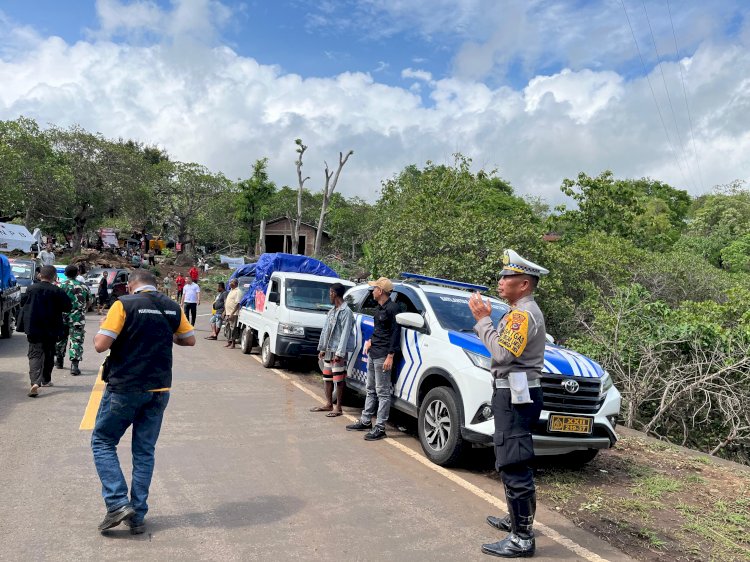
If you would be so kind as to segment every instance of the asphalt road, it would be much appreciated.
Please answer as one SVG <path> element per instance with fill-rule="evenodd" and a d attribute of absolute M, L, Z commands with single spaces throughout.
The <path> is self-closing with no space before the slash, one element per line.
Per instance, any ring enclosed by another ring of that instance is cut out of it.
<path fill-rule="evenodd" d="M 484 521 L 486 514 L 500 512 L 502 490 L 498 483 L 471 470 L 442 470 L 423 459 L 416 438 L 389 427 L 389 440 L 367 443 L 360 433 L 345 432 L 347 417 L 330 418 L 308 410 L 320 402 L 321 384 L 308 374 L 263 368 L 256 358 L 207 340 L 207 306 L 200 307 L 196 348 L 175 348 L 174 385 L 159 442 L 145 535 L 131 536 L 124 525 L 102 535 L 95 529 L 105 512 L 89 448 L 90 431 L 79 429 L 102 358 L 94 352 L 92 342 L 99 317 L 89 314 L 82 376 L 72 378 L 67 370 L 53 371 L 54 388 L 44 388 L 37 399 L 28 398 L 27 343 L 22 333 L 0 342 L 0 560 L 9 560 L 231 560 L 487 560 L 479 545 L 500 538 Z M 628 560 L 625 555 L 541 506 L 538 513 L 537 560 Z M 125 474 L 129 475 L 129 432 L 119 447 Z M 357 408 L 345 408 L 349 414 L 357 415 Z"/>

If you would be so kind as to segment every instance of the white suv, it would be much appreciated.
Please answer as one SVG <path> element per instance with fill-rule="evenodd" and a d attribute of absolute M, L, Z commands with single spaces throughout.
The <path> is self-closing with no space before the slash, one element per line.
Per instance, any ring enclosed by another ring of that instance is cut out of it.
<path fill-rule="evenodd" d="M 446 466 L 455 462 L 467 444 L 491 445 L 494 428 L 491 406 L 492 388 L 489 353 L 472 329 L 475 323 L 467 302 L 473 290 L 486 291 L 487 287 L 405 273 L 402 281 L 395 282 L 391 298 L 402 309 L 396 320 L 402 326 L 401 357 L 393 374 L 393 407 L 418 419 L 419 438 L 426 455 L 437 464 Z M 542 379 L 544 405 L 540 420 L 532 432 L 536 455 L 566 455 L 566 463 L 584 463 L 594 458 L 598 450 L 613 446 L 617 439 L 615 428 L 622 398 L 608 374 L 593 360 L 571 350 L 555 345 L 548 335 Z M 364 395 L 366 381 L 367 357 L 363 353 L 363 343 L 373 335 L 373 310 L 377 306 L 368 285 L 359 285 L 348 290 L 345 299 L 354 312 L 357 346 L 348 363 L 348 385 Z M 501 301 L 490 297 L 494 325 L 509 308 Z"/>

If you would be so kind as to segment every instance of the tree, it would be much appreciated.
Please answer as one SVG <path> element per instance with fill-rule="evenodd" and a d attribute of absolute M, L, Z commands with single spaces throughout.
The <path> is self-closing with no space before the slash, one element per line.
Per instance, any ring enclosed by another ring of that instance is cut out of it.
<path fill-rule="evenodd" d="M 672 246 L 685 226 L 685 219 L 690 203 L 689 195 L 666 184 L 649 178 L 617 180 L 608 169 L 595 178 L 581 172 L 575 180 L 565 179 L 561 187 L 563 193 L 574 199 L 578 208 L 570 211 L 563 206 L 559 208 L 560 214 L 552 218 L 551 222 L 554 229 L 575 236 L 595 231 L 631 240 L 641 247 L 661 251 L 665 250 Z"/>
<path fill-rule="evenodd" d="M 164 206 L 163 213 L 163 221 L 174 229 L 186 255 L 192 254 L 195 238 L 195 231 L 200 220 L 201 213 L 217 198 L 223 196 L 230 188 L 231 183 L 221 174 L 213 174 L 203 166 L 193 163 L 177 163 L 169 163 L 170 173 L 164 176 L 168 179 L 158 187 L 158 194 Z"/>
<path fill-rule="evenodd" d="M 351 155 L 353 154 L 353 150 L 349 150 L 344 157 L 342 152 L 339 153 L 339 163 L 335 173 L 329 171 L 329 167 L 326 161 L 324 172 L 325 179 L 321 209 L 315 241 L 314 250 L 314 255 L 319 257 L 321 248 L 323 229 L 329 203 L 332 196 L 336 188 L 340 175 L 341 171 Z"/>
<path fill-rule="evenodd" d="M 454 166 L 435 165 L 429 161 L 422 170 L 412 165 L 393 178 L 383 183 L 381 196 L 374 209 L 376 228 L 365 245 L 366 264 L 374 275 L 393 276 L 405 271 L 482 283 L 494 287 L 504 248 L 513 247 L 530 259 L 539 258 L 541 247 L 541 223 L 535 219 L 529 207 L 522 199 L 508 194 L 509 186 L 490 173 L 471 173 L 469 159 L 457 154 Z"/>
<path fill-rule="evenodd" d="M 373 207 L 364 200 L 356 197 L 346 200 L 337 193 L 332 198 L 329 210 L 329 222 L 333 247 L 341 252 L 349 252 L 352 260 L 357 258 L 358 249 L 370 237 L 376 229 L 373 223 Z"/>
<path fill-rule="evenodd" d="M 247 237 L 247 251 L 248 255 L 253 255 L 256 242 L 255 228 L 262 217 L 263 207 L 276 192 L 276 185 L 270 180 L 267 170 L 268 158 L 257 159 L 253 165 L 251 177 L 237 183 L 238 192 L 236 198 L 236 218 L 243 224 Z"/>
<path fill-rule="evenodd" d="M 66 195 L 72 179 L 68 169 L 60 155 L 55 152 L 47 135 L 40 129 L 34 120 L 22 117 L 13 121 L 0 121 L 0 223 L 22 218 L 25 225 L 30 228 L 43 221 L 43 215 L 51 208 L 61 208 L 56 202 L 50 207 L 49 202 Z"/>
<path fill-rule="evenodd" d="M 298 156 L 295 162 L 298 180 L 297 203 L 296 212 L 294 216 L 288 213 L 286 217 L 290 225 L 292 233 L 291 237 L 292 247 L 292 254 L 298 254 L 299 234 L 300 226 L 302 219 L 302 202 L 304 186 L 305 182 L 310 179 L 309 176 L 304 178 L 302 176 L 303 156 L 308 147 L 304 145 L 301 139 L 298 138 L 294 140 L 297 147 L 296 151 Z"/>

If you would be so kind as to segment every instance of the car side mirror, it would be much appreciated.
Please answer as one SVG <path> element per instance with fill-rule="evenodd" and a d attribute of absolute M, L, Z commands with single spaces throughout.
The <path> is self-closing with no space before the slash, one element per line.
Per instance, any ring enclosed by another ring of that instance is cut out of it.
<path fill-rule="evenodd" d="M 396 321 L 400 326 L 413 329 L 422 332 L 427 332 L 428 330 L 424 317 L 421 315 L 416 313 L 404 312 L 396 315 Z"/>
<path fill-rule="evenodd" d="M 277 292 L 270 292 L 268 296 L 268 301 L 274 303 L 278 305 L 280 302 L 280 294 Z"/>
<path fill-rule="evenodd" d="M 546 333 L 546 341 L 551 344 L 554 344 L 555 342 L 555 338 L 551 335 L 548 333 Z"/>

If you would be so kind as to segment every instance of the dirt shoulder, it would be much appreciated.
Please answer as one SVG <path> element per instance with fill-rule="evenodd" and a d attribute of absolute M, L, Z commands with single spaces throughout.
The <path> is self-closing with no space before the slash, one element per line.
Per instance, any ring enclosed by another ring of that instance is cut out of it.
<path fill-rule="evenodd" d="M 546 461 L 540 462 L 536 477 L 540 502 L 570 518 L 575 524 L 592 532 L 638 560 L 703 561 L 712 560 L 721 561 L 750 560 L 750 468 L 651 439 L 635 431 L 624 430 L 615 449 L 603 451 L 588 465 L 579 469 L 562 468 Z"/>

